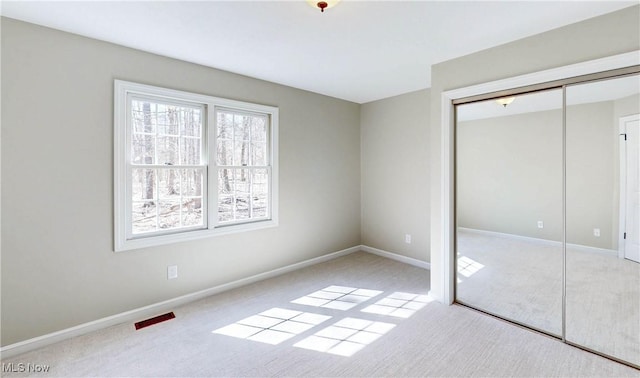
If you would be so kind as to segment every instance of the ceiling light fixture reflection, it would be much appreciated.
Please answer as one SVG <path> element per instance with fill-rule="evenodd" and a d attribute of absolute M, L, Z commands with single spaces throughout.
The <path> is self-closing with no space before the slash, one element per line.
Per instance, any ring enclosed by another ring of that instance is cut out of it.
<path fill-rule="evenodd" d="M 515 100 L 515 97 L 504 97 L 506 98 L 501 98 L 496 100 L 496 104 L 497 103 L 504 106 L 502 107 L 505 107 L 510 104 Z"/>
<path fill-rule="evenodd" d="M 319 1 L 315 0 L 307 0 L 308 4 L 315 8 L 319 8 L 323 13 L 325 9 L 326 9 L 334 7 L 340 0 L 323 0 Z"/>

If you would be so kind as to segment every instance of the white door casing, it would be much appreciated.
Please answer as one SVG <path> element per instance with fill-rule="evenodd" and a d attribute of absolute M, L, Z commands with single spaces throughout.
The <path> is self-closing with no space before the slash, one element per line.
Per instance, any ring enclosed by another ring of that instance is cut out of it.
<path fill-rule="evenodd" d="M 543 83 L 563 79 L 621 68 L 640 64 L 640 50 L 631 52 L 519 76 L 461 88 L 443 91 L 441 95 L 440 150 L 440 164 L 439 177 L 435 181 L 440 183 L 438 206 L 438 216 L 433 222 L 431 250 L 431 288 L 430 293 L 437 301 L 447 304 L 451 304 L 455 301 L 454 290 L 455 283 L 454 250 L 454 221 L 453 152 L 454 106 L 452 101 L 456 99 Z"/>
<path fill-rule="evenodd" d="M 619 257 L 635 261 L 640 263 L 640 142 L 640 114 L 636 114 L 620 118 L 619 124 L 620 130 L 620 225 L 619 248 Z"/>

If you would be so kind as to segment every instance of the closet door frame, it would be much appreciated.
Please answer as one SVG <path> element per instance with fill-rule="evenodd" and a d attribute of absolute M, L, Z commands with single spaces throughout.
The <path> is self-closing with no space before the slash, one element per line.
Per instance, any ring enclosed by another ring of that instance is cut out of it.
<path fill-rule="evenodd" d="M 456 105 L 466 104 L 505 97 L 521 95 L 551 89 L 563 89 L 562 111 L 562 182 L 562 231 L 563 235 L 562 272 L 562 335 L 559 339 L 568 344 L 633 367 L 639 367 L 628 362 L 570 342 L 566 340 L 566 86 L 640 74 L 640 51 L 610 57 L 560 68 L 455 90 L 443 92 L 441 100 L 442 119 L 441 128 L 441 157 L 442 161 L 441 172 L 441 215 L 442 227 L 441 240 L 443 253 L 440 262 L 441 286 L 433 282 L 431 294 L 442 302 L 448 304 L 456 303 L 456 239 L 456 173 L 455 169 L 456 149 Z"/>
<path fill-rule="evenodd" d="M 554 81 L 627 67 L 631 71 L 640 69 L 640 49 L 632 52 L 558 68 L 477 85 L 446 91 L 441 94 L 440 151 L 441 164 L 440 169 L 440 189 L 439 224 L 440 232 L 430 236 L 437 240 L 440 247 L 432 251 L 432 273 L 430 294 L 439 302 L 447 304 L 452 304 L 454 300 L 455 268 L 453 262 L 454 253 L 453 222 L 454 209 L 453 154 L 453 132 L 455 127 L 454 110 L 454 102 L 475 97 L 482 96 L 486 98 L 500 97 L 500 93 L 517 92 L 516 88 L 539 86 Z"/>

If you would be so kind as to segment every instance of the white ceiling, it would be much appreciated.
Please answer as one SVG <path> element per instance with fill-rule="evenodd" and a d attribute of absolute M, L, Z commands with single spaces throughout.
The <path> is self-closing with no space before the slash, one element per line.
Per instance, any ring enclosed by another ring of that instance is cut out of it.
<path fill-rule="evenodd" d="M 322 13 L 308 5 L 306 1 L 140 1 L 82 1 L 70 2 L 32 1 L 0 1 L 2 15 L 150 52 L 360 103 L 371 101 L 430 87 L 430 65 L 637 4 L 638 1 L 351 1 L 346 0 Z"/>

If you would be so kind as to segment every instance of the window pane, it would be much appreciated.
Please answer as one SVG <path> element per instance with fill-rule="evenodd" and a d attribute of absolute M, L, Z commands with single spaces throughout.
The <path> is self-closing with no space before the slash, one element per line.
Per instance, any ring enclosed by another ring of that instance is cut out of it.
<path fill-rule="evenodd" d="M 244 195 L 236 197 L 235 204 L 235 218 L 238 219 L 248 219 L 250 218 L 249 209 L 249 196 L 247 195 Z"/>
<path fill-rule="evenodd" d="M 224 112 L 218 112 L 217 115 L 217 138 L 226 138 L 233 139 L 233 114 L 228 113 Z"/>
<path fill-rule="evenodd" d="M 144 202 L 132 202 L 132 233 L 137 234 L 145 232 L 155 231 L 157 223 L 156 210 L 155 203 L 151 201 Z"/>
<path fill-rule="evenodd" d="M 267 208 L 268 202 L 268 172 L 266 169 L 254 170 L 238 168 L 240 169 L 220 169 L 218 175 L 218 194 L 219 200 L 218 217 L 220 222 L 248 219 L 255 217 L 266 217 L 268 212 Z M 254 210 L 257 215 L 253 215 Z M 256 180 L 255 184 L 252 182 Z"/>
<path fill-rule="evenodd" d="M 187 169 L 185 170 L 181 170 L 182 180 L 182 184 L 181 191 L 183 196 L 196 197 L 201 197 L 203 193 L 203 183 L 204 169 Z"/>
<path fill-rule="evenodd" d="M 155 154 L 155 137 L 152 135 L 136 134 L 132 134 L 131 159 L 131 163 L 136 164 L 154 164 Z"/>
<path fill-rule="evenodd" d="M 235 191 L 236 195 L 248 195 L 250 188 L 249 183 L 250 185 L 250 171 L 247 169 L 234 169 L 235 175 L 234 173 L 235 181 Z"/>
<path fill-rule="evenodd" d="M 217 163 L 219 165 L 233 165 L 233 140 L 222 140 L 218 139 Z"/>
<path fill-rule="evenodd" d="M 197 165 L 201 163 L 201 138 L 181 138 L 181 152 L 180 163 L 190 165 Z"/>
<path fill-rule="evenodd" d="M 252 193 L 257 195 L 258 194 L 268 194 L 268 187 L 269 183 L 268 178 L 268 169 L 254 169 L 252 176 Z"/>
<path fill-rule="evenodd" d="M 219 196 L 218 205 L 218 216 L 219 222 L 224 222 L 233 220 L 233 210 L 232 205 L 233 201 L 233 197 L 228 195 L 223 196 Z"/>
<path fill-rule="evenodd" d="M 180 205 L 179 201 L 159 201 L 159 220 L 159 229 L 170 229 L 180 227 Z"/>
<path fill-rule="evenodd" d="M 183 200 L 182 207 L 182 220 L 183 226 L 194 226 L 203 225 L 202 206 L 202 198 L 191 198 Z"/>
<path fill-rule="evenodd" d="M 158 183 L 159 199 L 179 199 L 181 194 L 180 185 L 180 171 L 176 169 L 158 169 Z"/>
<path fill-rule="evenodd" d="M 154 193 L 155 189 L 155 185 L 156 179 L 155 170 L 151 169 L 132 169 L 132 201 L 143 200 L 151 200 L 155 198 Z"/>
<path fill-rule="evenodd" d="M 229 169 L 223 169 L 219 171 L 218 178 L 218 193 L 222 195 L 232 195 L 234 188 L 234 182 L 233 171 Z"/>
<path fill-rule="evenodd" d="M 234 138 L 236 141 L 245 140 L 249 140 L 250 131 L 250 127 L 251 117 L 243 115 L 236 114 L 234 117 Z"/>
<path fill-rule="evenodd" d="M 182 227 L 204 225 L 203 190 L 205 169 L 133 169 L 132 208 L 132 234 L 161 230 L 172 229 Z M 156 215 L 156 206 L 160 208 Z"/>
<path fill-rule="evenodd" d="M 182 120 L 182 113 L 181 108 L 173 105 L 157 104 L 157 112 L 155 113 L 157 125 L 158 134 L 173 135 L 179 135 L 179 125 Z"/>
<path fill-rule="evenodd" d="M 255 166 L 263 166 L 267 165 L 266 152 L 266 142 L 252 142 L 251 155 L 251 164 Z"/>
<path fill-rule="evenodd" d="M 218 169 L 218 222 L 227 222 L 247 220 L 254 218 L 268 218 L 270 213 L 270 181 L 268 169 L 247 169 L 248 167 L 263 166 L 268 166 L 269 162 L 268 129 L 269 129 L 268 116 L 237 113 L 230 110 L 217 113 L 217 144 L 216 159 L 219 166 L 230 166 L 234 168 Z"/>
<path fill-rule="evenodd" d="M 155 108 L 150 102 L 146 101 L 136 100 L 131 101 L 132 121 L 133 131 L 135 132 L 156 133 L 155 122 L 155 118 L 152 113 L 152 107 Z"/>
<path fill-rule="evenodd" d="M 254 195 L 252 201 L 252 218 L 264 218 L 268 216 L 268 199 L 267 195 Z"/>
<path fill-rule="evenodd" d="M 179 137 L 167 136 L 161 136 L 157 138 L 157 154 L 158 160 L 157 164 L 172 165 L 178 164 Z"/>
<path fill-rule="evenodd" d="M 234 144 L 234 165 L 239 166 L 249 166 L 249 145 L 250 145 L 248 141 L 236 140 Z"/>
<path fill-rule="evenodd" d="M 181 135 L 190 136 L 200 137 L 201 135 L 202 113 L 201 109 L 187 108 L 183 108 L 182 120 L 181 127 Z"/>
<path fill-rule="evenodd" d="M 268 193 L 269 189 L 268 174 L 268 169 L 258 169 L 253 171 L 251 187 L 252 195 L 252 216 L 255 218 L 268 217 Z"/>
<path fill-rule="evenodd" d="M 150 100 L 131 100 L 131 119 L 133 131 L 132 135 L 131 162 L 135 164 L 164 164 L 169 165 L 188 164 L 192 165 L 201 164 L 202 118 L 202 109 L 163 103 Z"/>
<path fill-rule="evenodd" d="M 253 141 L 266 141 L 266 118 L 262 117 L 252 117 L 251 126 L 251 133 Z"/>
<path fill-rule="evenodd" d="M 137 111 L 139 110 L 132 109 L 132 120 L 131 118 L 133 132 L 139 133 L 143 133 L 145 130 L 144 115 L 142 111 L 142 110 Z"/>
<path fill-rule="evenodd" d="M 242 114 L 236 114 L 224 112 L 219 112 L 217 118 L 217 165 L 224 165 L 246 166 L 259 165 L 263 166 L 268 164 L 267 147 L 267 118 L 262 116 L 258 116 Z"/>

